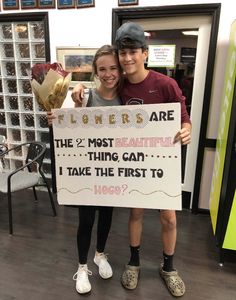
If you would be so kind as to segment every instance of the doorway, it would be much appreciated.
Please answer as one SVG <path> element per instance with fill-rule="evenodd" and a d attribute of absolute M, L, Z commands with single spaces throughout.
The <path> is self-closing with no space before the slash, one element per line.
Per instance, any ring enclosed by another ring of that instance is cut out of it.
<path fill-rule="evenodd" d="M 146 69 L 150 69 L 164 74 L 174 79 L 178 84 L 178 85 L 186 99 L 186 105 L 189 115 L 191 115 L 192 93 L 193 92 L 194 76 L 196 57 L 199 29 L 197 28 L 186 28 L 184 29 L 152 30 L 145 31 L 147 45 L 149 46 L 149 55 L 146 64 Z M 185 177 L 186 161 L 188 146 L 182 146 L 182 184 L 186 183 Z"/>
<path fill-rule="evenodd" d="M 169 76 L 174 76 L 187 75 L 188 72 L 194 72 L 194 76 L 192 80 L 191 96 L 190 103 L 187 103 L 193 127 L 192 132 L 192 142 L 184 151 L 182 192 L 183 190 L 183 206 L 190 208 L 197 205 L 198 199 L 197 194 L 193 200 L 193 192 L 196 187 L 200 185 L 204 151 L 206 144 L 206 134 L 210 104 L 211 86 L 213 75 L 215 52 L 220 12 L 220 4 L 202 4 L 198 5 L 167 6 L 157 7 L 149 7 L 133 9 L 113 9 L 112 16 L 112 41 L 114 42 L 116 30 L 123 22 L 132 21 L 138 23 L 144 28 L 145 32 L 149 33 L 154 36 L 156 35 L 156 39 L 150 39 L 149 44 L 162 42 L 165 43 L 170 42 L 176 45 L 176 56 L 174 68 L 165 70 Z M 180 39 L 180 34 L 184 31 L 197 31 L 197 37 L 191 46 L 187 42 L 181 46 Z M 187 58 L 192 61 L 186 62 Z M 157 38 L 158 33 L 161 38 Z"/>

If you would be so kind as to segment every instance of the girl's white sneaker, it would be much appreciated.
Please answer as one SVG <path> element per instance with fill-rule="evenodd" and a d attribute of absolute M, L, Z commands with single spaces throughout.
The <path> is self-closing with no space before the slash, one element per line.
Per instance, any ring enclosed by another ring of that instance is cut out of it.
<path fill-rule="evenodd" d="M 96 252 L 94 258 L 94 263 L 98 266 L 99 270 L 99 274 L 103 279 L 107 279 L 112 277 L 113 276 L 113 272 L 111 267 L 107 259 L 107 255 L 102 252 L 103 253 L 100 253 Z"/>
<path fill-rule="evenodd" d="M 89 281 L 88 275 L 92 275 L 92 272 L 87 268 L 87 264 L 82 265 L 80 264 L 79 263 L 78 271 L 74 274 L 73 279 L 74 280 L 76 281 L 76 289 L 79 294 L 85 294 L 91 291 L 91 285 Z"/>

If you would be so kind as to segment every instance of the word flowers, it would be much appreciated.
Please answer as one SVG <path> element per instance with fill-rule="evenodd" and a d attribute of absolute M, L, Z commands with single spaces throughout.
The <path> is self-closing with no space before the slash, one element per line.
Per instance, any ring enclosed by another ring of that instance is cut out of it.
<path fill-rule="evenodd" d="M 73 128 L 80 127 L 84 128 L 89 127 L 102 128 L 100 127 L 119 128 L 117 127 L 126 128 L 134 127 L 137 128 L 144 128 L 150 122 L 161 122 L 170 121 L 174 120 L 174 110 L 158 111 L 154 111 L 149 115 L 145 109 L 139 108 L 131 109 L 133 110 L 125 109 L 113 108 L 105 110 L 99 109 L 93 109 L 85 108 L 80 110 L 74 109 L 65 110 L 61 109 L 60 111 L 56 110 L 55 113 L 56 119 L 54 125 L 59 128 Z"/>

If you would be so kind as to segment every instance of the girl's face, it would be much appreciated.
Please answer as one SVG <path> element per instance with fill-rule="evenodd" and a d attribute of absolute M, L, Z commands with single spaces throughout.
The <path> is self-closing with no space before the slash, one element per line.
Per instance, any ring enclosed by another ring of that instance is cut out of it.
<path fill-rule="evenodd" d="M 118 59 L 117 59 L 112 55 L 104 55 L 100 57 L 99 57 L 96 62 L 97 75 L 99 79 L 102 86 L 108 89 L 112 89 L 112 88 L 116 87 L 120 79 L 120 71 L 118 63 Z"/>

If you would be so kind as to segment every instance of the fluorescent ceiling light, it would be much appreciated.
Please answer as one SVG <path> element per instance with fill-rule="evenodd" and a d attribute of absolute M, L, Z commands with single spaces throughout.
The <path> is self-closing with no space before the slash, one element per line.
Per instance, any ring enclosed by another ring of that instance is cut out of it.
<path fill-rule="evenodd" d="M 151 33 L 149 32 L 144 32 L 145 37 L 150 37 L 151 35 Z"/>
<path fill-rule="evenodd" d="M 182 34 L 187 35 L 196 35 L 194 36 L 198 35 L 198 31 L 182 31 Z"/>

